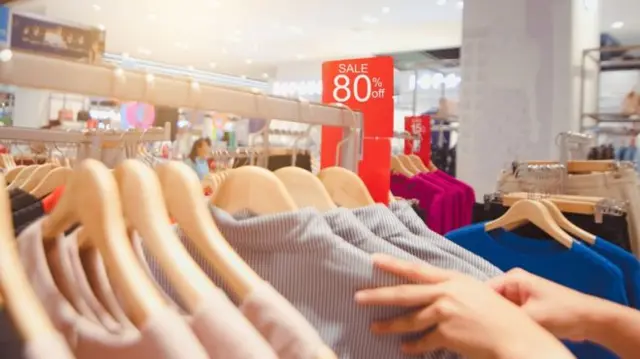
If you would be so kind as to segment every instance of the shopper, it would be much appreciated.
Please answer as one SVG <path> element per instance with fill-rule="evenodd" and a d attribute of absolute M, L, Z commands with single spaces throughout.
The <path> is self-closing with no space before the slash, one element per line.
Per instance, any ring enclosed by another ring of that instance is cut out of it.
<path fill-rule="evenodd" d="M 425 308 L 405 317 L 374 323 L 371 330 L 379 335 L 410 333 L 432 329 L 426 336 L 416 342 L 404 344 L 402 350 L 409 354 L 417 354 L 443 348 L 458 352 L 470 358 L 573 358 L 572 354 L 552 335 L 564 339 L 592 341 L 608 348 L 623 358 L 633 358 L 640 350 L 640 312 L 633 309 L 574 291 L 521 270 L 515 270 L 492 280 L 487 285 L 465 275 L 422 264 L 409 263 L 382 255 L 375 255 L 374 260 L 376 267 L 417 284 L 364 290 L 356 293 L 356 301 L 363 305 L 388 305 Z"/>
<path fill-rule="evenodd" d="M 193 144 L 189 155 L 186 161 L 194 170 L 200 179 L 201 180 L 205 178 L 205 176 L 209 174 L 209 165 L 207 159 L 211 152 L 211 140 L 208 138 L 198 138 Z"/>

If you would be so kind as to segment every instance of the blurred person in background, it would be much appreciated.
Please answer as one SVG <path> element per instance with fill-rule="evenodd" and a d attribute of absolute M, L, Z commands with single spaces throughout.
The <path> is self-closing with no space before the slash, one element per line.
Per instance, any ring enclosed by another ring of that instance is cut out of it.
<path fill-rule="evenodd" d="M 209 167 L 208 160 L 207 160 L 211 153 L 212 144 L 210 138 L 198 138 L 193 144 L 190 152 L 187 159 L 185 161 L 196 173 L 201 181 L 204 177 L 210 173 Z"/>

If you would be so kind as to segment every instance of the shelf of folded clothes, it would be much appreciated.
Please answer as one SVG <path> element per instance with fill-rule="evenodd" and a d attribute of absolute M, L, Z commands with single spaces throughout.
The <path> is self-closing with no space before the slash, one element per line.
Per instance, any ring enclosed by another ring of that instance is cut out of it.
<path fill-rule="evenodd" d="M 627 115 L 619 113 L 593 113 L 589 114 L 585 114 L 583 115 L 599 122 L 621 123 L 630 122 L 630 123 L 635 122 L 640 122 L 640 114 Z"/>

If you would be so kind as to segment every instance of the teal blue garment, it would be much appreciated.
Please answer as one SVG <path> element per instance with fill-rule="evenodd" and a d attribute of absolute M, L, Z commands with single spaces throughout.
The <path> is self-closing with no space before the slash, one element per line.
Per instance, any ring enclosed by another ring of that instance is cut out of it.
<path fill-rule="evenodd" d="M 188 158 L 187 157 L 186 162 L 194 171 L 195 171 L 199 178 L 201 180 L 205 178 L 205 176 L 209 174 L 209 166 L 207 160 L 203 158 L 196 158 L 195 162 Z"/>

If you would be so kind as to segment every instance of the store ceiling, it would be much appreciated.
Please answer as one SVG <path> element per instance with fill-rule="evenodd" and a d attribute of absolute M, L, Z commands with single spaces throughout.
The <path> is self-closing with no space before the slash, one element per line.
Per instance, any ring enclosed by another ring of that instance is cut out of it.
<path fill-rule="evenodd" d="M 291 62 L 404 51 L 442 48 L 459 46 L 461 41 L 462 0 L 302 0 L 194 0 L 172 1 L 146 0 L 23 0 L 14 7 L 27 11 L 44 12 L 46 16 L 88 25 L 103 26 L 107 29 L 107 52 L 127 53 L 134 57 L 254 78 L 267 78 L 275 73 L 276 66 Z M 629 41 L 640 40 L 640 20 L 633 19 L 640 11 L 640 0 L 607 0 L 603 2 L 602 29 Z M 611 28 L 614 22 L 625 22 L 621 28 Z"/>

